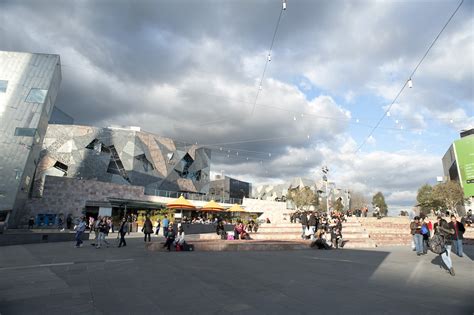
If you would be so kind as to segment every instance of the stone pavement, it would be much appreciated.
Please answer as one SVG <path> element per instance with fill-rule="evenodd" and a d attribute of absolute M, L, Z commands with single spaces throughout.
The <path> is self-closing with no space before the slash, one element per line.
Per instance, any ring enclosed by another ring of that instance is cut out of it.
<path fill-rule="evenodd" d="M 465 258 L 453 257 L 456 277 L 451 276 L 441 269 L 439 257 L 433 254 L 417 257 L 408 247 L 393 247 L 358 250 L 349 249 L 325 251 L 321 250 L 221 252 L 158 252 L 145 250 L 142 238 L 130 238 L 126 248 L 115 247 L 96 249 L 89 245 L 77 249 L 70 243 L 50 243 L 0 247 L 0 311 L 1 315 L 18 314 L 254 314 L 312 314 L 316 313 L 353 314 L 472 314 L 474 310 L 474 270 L 473 266 L 474 246 L 467 247 Z"/>

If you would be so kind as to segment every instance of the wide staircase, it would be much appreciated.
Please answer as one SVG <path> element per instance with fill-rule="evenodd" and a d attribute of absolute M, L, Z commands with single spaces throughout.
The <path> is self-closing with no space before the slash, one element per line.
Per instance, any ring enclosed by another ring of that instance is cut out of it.
<path fill-rule="evenodd" d="M 385 217 L 381 219 L 370 217 L 366 218 L 350 217 L 343 224 L 342 234 L 343 238 L 346 242 L 344 248 L 370 248 L 386 246 L 410 246 L 412 241 L 409 226 L 410 222 L 407 217 Z M 262 224 L 259 228 L 257 233 L 250 233 L 252 240 L 259 241 L 292 242 L 296 242 L 300 244 L 310 244 L 308 240 L 304 241 L 301 237 L 302 232 L 300 223 L 273 223 L 271 224 Z M 196 240 L 218 240 L 219 236 L 214 233 L 208 233 L 210 234 L 190 235 L 191 239 Z M 466 227 L 464 244 L 474 245 L 474 227 Z M 436 219 L 431 219 L 433 224 Z"/>

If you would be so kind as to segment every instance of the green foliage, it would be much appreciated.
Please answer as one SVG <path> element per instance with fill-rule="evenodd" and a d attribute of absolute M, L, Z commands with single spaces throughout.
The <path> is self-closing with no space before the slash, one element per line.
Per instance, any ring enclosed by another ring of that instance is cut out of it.
<path fill-rule="evenodd" d="M 372 200 L 372 204 L 374 207 L 378 207 L 380 209 L 380 213 L 382 216 L 386 216 L 388 212 L 388 208 L 385 202 L 385 200 L 384 196 L 382 192 L 378 192 L 373 196 Z"/>
<path fill-rule="evenodd" d="M 464 196 L 464 192 L 462 188 L 459 183 L 460 182 L 454 181 L 447 181 L 449 182 L 439 184 L 435 186 L 432 191 L 433 198 L 442 208 L 450 210 L 457 214 L 457 207 L 463 204 L 465 199 Z"/>
<path fill-rule="evenodd" d="M 367 206 L 368 203 L 366 197 L 361 193 L 356 191 L 352 191 L 350 197 L 351 195 L 351 200 L 350 204 L 351 206 L 351 210 L 361 209 Z"/>
<path fill-rule="evenodd" d="M 309 210 L 310 207 L 313 206 L 316 208 L 319 204 L 318 195 L 309 187 L 305 187 L 301 189 L 299 188 L 295 188 L 289 189 L 287 195 L 287 199 L 292 201 L 295 205 L 297 209 L 305 210 Z"/>
<path fill-rule="evenodd" d="M 335 203 L 334 206 L 334 210 L 338 212 L 342 212 L 344 208 L 344 204 L 343 206 L 342 202 L 340 198 L 338 198 Z"/>

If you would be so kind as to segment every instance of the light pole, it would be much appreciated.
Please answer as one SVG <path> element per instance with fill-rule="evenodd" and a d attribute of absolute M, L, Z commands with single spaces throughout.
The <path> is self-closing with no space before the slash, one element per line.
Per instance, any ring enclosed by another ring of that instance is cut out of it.
<path fill-rule="evenodd" d="M 326 197 L 327 213 L 328 219 L 330 216 L 329 203 L 328 186 L 328 178 L 327 173 L 328 175 L 329 169 L 326 167 L 328 166 L 323 166 L 322 169 L 323 174 L 323 179 L 325 183 Z"/>

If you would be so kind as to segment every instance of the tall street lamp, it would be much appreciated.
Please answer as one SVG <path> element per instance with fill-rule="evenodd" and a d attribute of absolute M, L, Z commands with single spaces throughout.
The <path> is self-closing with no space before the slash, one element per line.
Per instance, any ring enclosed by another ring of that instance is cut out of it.
<path fill-rule="evenodd" d="M 322 167 L 323 177 L 323 181 L 325 182 L 326 198 L 327 213 L 328 219 L 330 216 L 329 202 L 328 187 L 328 178 L 327 173 L 328 175 L 329 170 L 326 165 Z"/>

